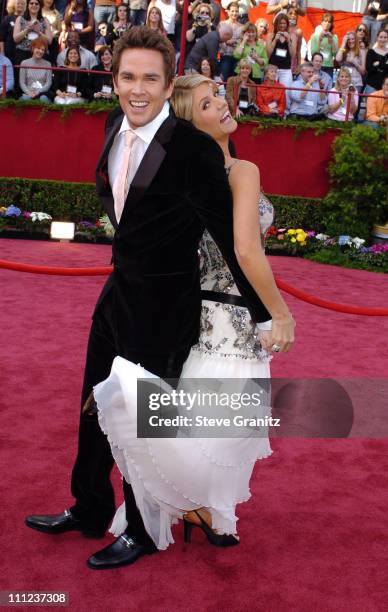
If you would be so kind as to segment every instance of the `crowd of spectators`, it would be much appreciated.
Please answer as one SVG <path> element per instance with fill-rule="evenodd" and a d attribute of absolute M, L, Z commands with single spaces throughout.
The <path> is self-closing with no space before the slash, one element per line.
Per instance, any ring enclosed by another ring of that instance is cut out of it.
<path fill-rule="evenodd" d="M 250 20 L 251 9 L 258 5 L 260 0 L 193 0 L 189 5 L 189 19 L 185 34 L 185 73 L 199 72 L 219 82 L 220 95 L 225 95 L 232 113 L 236 116 L 251 114 L 271 117 L 315 120 L 327 118 L 337 121 L 359 119 L 373 125 L 386 123 L 388 115 L 388 0 L 367 0 L 364 13 L 356 29 L 348 32 L 339 42 L 332 14 L 326 12 L 310 38 L 304 34 L 299 17 L 306 14 L 307 0 L 267 0 L 267 19 Z M 182 32 L 183 0 L 129 0 L 118 4 L 118 0 L 8 0 L 0 26 L 0 67 L 7 66 L 5 83 L 0 69 L 0 92 L 19 98 L 66 104 L 96 100 L 113 100 L 115 95 L 111 75 L 112 52 L 115 42 L 132 26 L 144 23 L 168 36 L 179 55 Z M 360 93 L 372 94 L 363 109 Z M 63 67 L 59 72 L 48 69 L 55 66 Z"/>

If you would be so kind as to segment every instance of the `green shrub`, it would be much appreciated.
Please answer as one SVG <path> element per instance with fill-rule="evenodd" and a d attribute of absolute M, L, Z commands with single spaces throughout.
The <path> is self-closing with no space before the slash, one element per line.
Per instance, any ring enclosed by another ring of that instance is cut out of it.
<path fill-rule="evenodd" d="M 93 222 L 103 214 L 103 209 L 96 195 L 94 185 L 86 183 L 70 183 L 55 181 L 15 178 L 0 178 L 0 206 L 8 206 L 13 204 L 24 210 L 45 212 L 51 215 L 55 220 L 70 220 L 76 222 L 87 220 Z M 288 196 L 268 195 L 275 207 L 276 226 L 295 227 L 313 228 L 319 231 L 322 224 L 320 200 Z"/>
<path fill-rule="evenodd" d="M 375 272 L 388 273 L 388 258 L 386 253 L 383 253 L 369 256 L 362 253 L 348 252 L 342 252 L 339 246 L 331 249 L 323 249 L 313 253 L 309 253 L 305 254 L 305 258 L 309 259 L 316 262 L 344 267 L 354 269 L 361 269 Z"/>
<path fill-rule="evenodd" d="M 332 188 L 324 199 L 322 205 L 322 213 L 325 220 L 325 229 L 328 234 L 357 236 L 368 239 L 374 223 L 385 223 L 388 219 L 388 144 L 384 130 L 377 130 L 362 126 L 357 126 L 349 133 L 344 133 L 336 138 L 334 142 L 334 156 L 330 166 L 330 173 Z"/>
<path fill-rule="evenodd" d="M 275 210 L 275 215 L 274 222 L 277 227 L 300 227 L 304 229 L 313 229 L 319 232 L 324 226 L 324 221 L 322 215 L 322 202 L 320 199 L 291 196 L 284 196 L 267 194 L 273 205 Z"/>
<path fill-rule="evenodd" d="M 103 214 L 102 206 L 97 197 L 94 184 L 84 183 L 70 183 L 55 181 L 15 178 L 0 178 L 0 206 L 8 206 L 13 204 L 24 210 L 45 212 L 51 215 L 55 220 L 70 220 L 76 222 L 83 220 L 94 222 Z"/>

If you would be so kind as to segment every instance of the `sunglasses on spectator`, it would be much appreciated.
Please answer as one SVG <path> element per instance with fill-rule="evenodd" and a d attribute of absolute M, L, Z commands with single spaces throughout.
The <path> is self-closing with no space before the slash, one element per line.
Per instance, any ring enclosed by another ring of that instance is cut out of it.
<path fill-rule="evenodd" d="M 206 11 L 200 11 L 200 13 L 198 14 L 203 15 L 210 16 L 210 13 Z"/>
<path fill-rule="evenodd" d="M 362 32 L 366 33 L 366 30 L 363 28 L 358 28 L 357 30 L 358 32 Z"/>

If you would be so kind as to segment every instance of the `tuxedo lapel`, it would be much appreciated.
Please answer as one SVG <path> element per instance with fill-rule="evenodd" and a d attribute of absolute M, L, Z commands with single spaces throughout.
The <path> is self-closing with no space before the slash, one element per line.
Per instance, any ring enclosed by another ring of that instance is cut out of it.
<path fill-rule="evenodd" d="M 146 152 L 132 181 L 127 197 L 123 212 L 121 217 L 120 224 L 124 223 L 130 211 L 144 195 L 158 171 L 165 157 L 166 153 L 164 145 L 170 140 L 177 121 L 175 116 L 171 112 L 169 117 L 165 120 L 155 135 Z"/>
<path fill-rule="evenodd" d="M 108 169 L 108 158 L 110 150 L 113 144 L 114 139 L 120 128 L 123 118 L 122 114 L 117 118 L 108 132 L 107 132 L 102 153 L 97 164 L 96 171 L 96 182 L 98 194 L 103 203 L 107 213 L 114 228 L 117 228 L 117 222 L 114 207 L 114 202 L 109 180 Z"/>

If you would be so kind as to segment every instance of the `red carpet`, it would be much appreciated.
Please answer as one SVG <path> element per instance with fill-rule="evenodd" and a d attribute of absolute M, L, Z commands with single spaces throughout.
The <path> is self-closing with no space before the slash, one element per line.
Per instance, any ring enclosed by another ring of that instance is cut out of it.
<path fill-rule="evenodd" d="M 355 611 L 370 612 L 387 610 L 388 590 L 386 579 L 388 556 L 388 445 L 386 440 L 275 440 L 272 458 L 257 464 L 252 482 L 253 500 L 239 507 L 241 546 L 221 551 L 207 544 L 199 532 L 191 545 L 183 545 L 181 529 L 176 530 L 176 545 L 169 550 L 139 561 L 135 566 L 110 572 L 91 572 L 84 561 L 107 541 L 88 540 L 75 533 L 52 537 L 29 530 L 22 525 L 26 513 L 57 512 L 69 505 L 69 474 L 75 454 L 79 396 L 90 314 L 104 279 L 36 276 L 0 270 L 1 346 L 1 458 L 3 493 L 2 545 L 3 569 L 0 581 L 0 590 L 68 591 L 70 595 L 70 609 L 77 611 L 225 611 Z M 345 315 L 319 309 L 286 296 L 297 321 L 298 339 L 292 354 L 275 357 L 272 370 L 275 376 L 313 376 L 386 377 L 388 319 Z M 337 301 L 370 306 L 385 306 L 388 302 L 387 278 L 381 275 L 318 265 L 297 258 L 271 258 L 274 269 L 284 280 L 317 295 Z M 0 258 L 37 264 L 79 266 L 110 264 L 110 247 L 43 242 L 0 240 Z"/>

